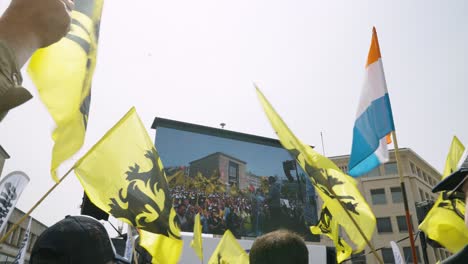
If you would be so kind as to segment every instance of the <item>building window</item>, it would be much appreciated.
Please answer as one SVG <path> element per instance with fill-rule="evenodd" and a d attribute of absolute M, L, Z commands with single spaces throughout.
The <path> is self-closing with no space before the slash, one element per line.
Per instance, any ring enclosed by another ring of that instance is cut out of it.
<path fill-rule="evenodd" d="M 401 203 L 403 202 L 403 198 L 401 190 L 401 187 L 391 187 L 390 190 L 391 190 L 392 200 L 393 203 Z"/>
<path fill-rule="evenodd" d="M 347 174 L 348 172 L 348 166 L 343 166 L 339 167 L 343 172 Z"/>
<path fill-rule="evenodd" d="M 382 248 L 381 250 L 383 261 L 386 264 L 391 264 L 395 263 L 393 252 L 391 248 Z"/>
<path fill-rule="evenodd" d="M 415 165 L 411 162 L 410 161 L 410 166 L 412 174 L 415 175 L 416 175 L 416 169 Z"/>
<path fill-rule="evenodd" d="M 238 187 L 239 185 L 239 166 L 238 164 L 231 161 L 229 161 L 228 178 L 229 185 L 230 184 L 236 184 Z"/>
<path fill-rule="evenodd" d="M 425 196 L 426 200 L 431 200 L 432 198 L 429 193 L 425 193 Z"/>
<path fill-rule="evenodd" d="M 421 172 L 423 173 L 423 177 L 426 182 L 430 182 L 429 181 L 427 174 L 425 172 Z"/>
<path fill-rule="evenodd" d="M 434 253 L 436 260 L 436 261 L 440 261 L 441 259 L 439 252 L 439 249 L 435 248 L 433 248 Z"/>
<path fill-rule="evenodd" d="M 386 203 L 385 189 L 373 189 L 369 192 L 371 192 L 372 203 L 375 205 L 382 204 L 386 204 L 387 202 Z"/>
<path fill-rule="evenodd" d="M 366 176 L 371 177 L 376 177 L 381 176 L 381 175 L 379 167 L 374 168 L 371 172 L 370 170 L 369 174 L 368 172 Z"/>
<path fill-rule="evenodd" d="M 15 229 L 10 235 L 6 241 L 6 243 L 12 245 L 16 238 L 18 234 L 18 229 Z M 10 230 L 13 225 L 13 223 L 9 222 L 7 224 L 7 230 Z"/>
<path fill-rule="evenodd" d="M 417 167 L 417 173 L 418 177 L 422 178 L 422 173 L 420 169 L 420 168 Z"/>
<path fill-rule="evenodd" d="M 412 255 L 412 252 L 411 247 L 404 247 L 403 250 L 404 254 L 404 258 L 408 261 L 405 263 L 414 263 Z M 416 256 L 418 260 L 418 264 L 421 260 L 419 252 L 419 248 L 417 246 L 415 247 L 416 251 Z"/>
<path fill-rule="evenodd" d="M 390 217 L 383 217 L 379 218 L 376 218 L 377 222 L 377 229 L 378 233 L 389 233 L 393 232 L 392 229 L 392 227 Z"/>
<path fill-rule="evenodd" d="M 420 188 L 419 191 L 421 201 L 424 201 L 425 199 L 424 193 Z"/>
<path fill-rule="evenodd" d="M 393 162 L 392 163 L 388 163 L 384 164 L 385 171 L 385 175 L 398 175 L 398 172 L 397 163 Z"/>
<path fill-rule="evenodd" d="M 24 235 L 26 231 L 24 228 L 18 228 L 19 230 L 19 234 L 16 241 L 14 241 L 14 245 L 17 247 L 19 247 L 21 243 L 24 238 Z"/>
<path fill-rule="evenodd" d="M 400 232 L 407 232 L 408 230 L 408 226 L 406 221 L 406 217 L 404 216 L 396 216 L 397 220 L 398 228 Z"/>
<path fill-rule="evenodd" d="M 364 252 L 360 252 L 362 253 L 355 254 L 354 253 L 351 257 L 352 264 L 366 264 L 366 259 L 365 254 Z"/>
<path fill-rule="evenodd" d="M 27 252 L 31 252 L 31 251 L 33 247 L 35 242 L 36 242 L 37 236 L 31 233 L 30 234 L 30 240 L 28 244 L 28 247 Z"/>

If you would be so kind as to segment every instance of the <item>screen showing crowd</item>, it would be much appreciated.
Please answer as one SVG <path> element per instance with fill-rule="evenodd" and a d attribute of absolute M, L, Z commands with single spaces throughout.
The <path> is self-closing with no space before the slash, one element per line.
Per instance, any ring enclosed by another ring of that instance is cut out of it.
<path fill-rule="evenodd" d="M 157 125 L 156 130 L 156 146 L 164 166 L 179 224 L 182 231 L 193 232 L 194 215 L 200 213 L 203 233 L 222 235 L 227 228 L 237 237 L 256 237 L 276 229 L 285 228 L 301 234 L 306 240 L 317 241 L 318 237 L 310 234 L 309 227 L 318 222 L 315 190 L 302 170 L 285 150 L 278 144 L 263 144 L 259 137 L 252 136 L 252 141 L 248 135 L 239 133 L 241 140 L 232 137 L 232 131 L 227 138 L 224 131 L 210 128 L 208 133 L 190 131 L 185 125 L 178 128 Z"/>

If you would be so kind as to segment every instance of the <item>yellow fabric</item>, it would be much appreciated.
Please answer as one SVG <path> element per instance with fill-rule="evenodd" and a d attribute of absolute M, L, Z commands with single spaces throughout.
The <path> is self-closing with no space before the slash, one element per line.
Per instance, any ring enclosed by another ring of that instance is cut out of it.
<path fill-rule="evenodd" d="M 228 230 L 226 230 L 222 238 L 209 260 L 208 264 L 249 264 L 249 259 L 248 255 L 244 249 L 240 245 L 237 241 L 233 234 Z"/>
<path fill-rule="evenodd" d="M 152 256 L 152 264 L 176 264 L 179 260 L 182 253 L 183 245 L 183 240 L 175 239 L 171 238 L 161 235 L 148 232 L 141 230 L 140 233 L 140 245 L 148 251 Z"/>
<path fill-rule="evenodd" d="M 200 220 L 200 215 L 201 214 L 197 213 L 194 220 L 194 226 L 193 231 L 194 229 L 193 235 L 193 239 L 191 242 L 191 246 L 194 250 L 196 254 L 200 259 L 203 263 L 203 256 L 202 237 L 201 235 L 202 231 L 202 226 Z"/>
<path fill-rule="evenodd" d="M 52 177 L 57 183 L 58 179 L 56 172 L 61 163 L 68 159 L 83 146 L 89 111 L 91 83 L 96 63 L 96 57 L 98 37 L 98 31 L 103 4 L 103 0 L 94 0 L 92 1 L 76 1 L 74 10 L 71 15 L 72 19 L 71 30 L 62 40 L 48 47 L 39 50 L 34 53 L 30 61 L 28 72 L 39 93 L 41 99 L 56 123 L 56 127 L 52 135 L 55 144 L 52 151 L 51 172 Z"/>
<path fill-rule="evenodd" d="M 468 244 L 468 229 L 465 224 L 464 220 L 465 208 L 465 200 L 457 199 L 454 200 L 448 199 L 448 191 L 443 191 L 439 196 L 434 205 L 425 218 L 423 222 L 419 225 L 419 229 L 426 233 L 429 238 L 437 242 L 448 250 L 453 253 L 457 252 Z M 446 160 L 443 178 L 444 178 L 451 174 L 452 172 L 457 170 L 457 165 L 463 154 L 465 148 L 455 135 L 454 137 Z"/>
<path fill-rule="evenodd" d="M 340 263 L 347 259 L 351 256 L 352 252 L 352 248 L 346 242 L 343 238 L 339 236 L 339 228 L 338 221 L 334 218 L 333 218 L 325 204 L 322 207 L 321 215 L 319 223 L 315 226 L 310 227 L 311 233 L 318 235 L 322 234 L 328 236 L 333 242 L 336 248 L 337 262 Z"/>
<path fill-rule="evenodd" d="M 347 211 L 351 214 L 369 241 L 374 231 L 376 223 L 375 217 L 369 206 L 357 188 L 355 180 L 341 171 L 332 161 L 318 153 L 309 146 L 303 143 L 292 133 L 267 100 L 257 87 L 257 94 L 265 112 L 281 143 L 299 163 L 303 170 L 307 173 L 320 196 L 329 210 L 334 219 L 337 219 L 339 225 L 342 226 L 350 239 L 356 246 L 354 252 L 361 252 L 367 245 L 364 239 L 346 212 Z M 341 206 L 336 196 L 338 196 L 346 209 Z"/>
<path fill-rule="evenodd" d="M 455 136 L 454 136 L 451 144 L 449 152 L 446 159 L 446 162 L 444 170 L 442 177 L 442 179 L 448 176 L 457 170 L 457 166 L 465 150 L 464 146 L 459 139 Z"/>
<path fill-rule="evenodd" d="M 172 206 L 169 190 L 161 161 L 146 130 L 133 107 L 120 121 L 103 136 L 101 140 L 92 147 L 90 151 L 75 164 L 75 173 L 90 199 L 96 206 L 109 213 L 118 219 L 147 232 L 141 238 L 141 244 L 150 252 L 157 263 L 176 263 L 180 256 L 183 244 L 180 238 L 180 230 L 175 221 L 176 214 Z M 147 234 L 149 232 L 165 235 L 159 236 Z M 161 251 L 165 248 L 169 251 Z"/>

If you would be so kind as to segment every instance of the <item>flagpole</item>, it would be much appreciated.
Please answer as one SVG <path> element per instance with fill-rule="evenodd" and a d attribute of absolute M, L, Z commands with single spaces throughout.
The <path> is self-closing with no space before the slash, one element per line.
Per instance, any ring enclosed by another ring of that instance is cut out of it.
<path fill-rule="evenodd" d="M 0 240 L 0 244 L 4 243 L 11 233 L 16 230 L 19 226 L 26 218 L 30 216 L 31 213 L 35 210 L 37 206 L 41 204 L 46 197 L 67 177 L 75 167 L 73 165 L 60 180 L 53 185 L 39 200 L 24 216 L 20 218 L 18 222 L 14 224 L 13 225 L 5 234 Z"/>
<path fill-rule="evenodd" d="M 377 260 L 380 264 L 384 264 L 383 260 L 380 257 L 377 253 L 374 247 L 364 233 L 354 218 L 346 208 L 345 206 L 338 195 L 335 193 L 332 187 L 328 186 L 328 188 L 333 196 L 337 199 L 339 203 L 342 208 L 346 213 L 353 223 L 371 250 L 373 254 Z M 327 179 L 328 177 L 328 172 L 327 174 Z"/>
<path fill-rule="evenodd" d="M 323 155 L 324 156 L 326 156 L 325 153 L 324 141 L 323 137 L 322 132 L 320 132 L 322 145 Z"/>
<path fill-rule="evenodd" d="M 401 163 L 399 154 L 399 150 L 397 138 L 396 133 L 396 128 L 392 133 L 392 137 L 394 142 L 395 154 L 396 159 L 397 163 L 397 167 L 400 181 L 400 185 L 402 190 L 404 205 L 405 211 L 406 221 L 408 228 L 409 238 L 412 251 L 413 263 L 417 264 L 418 262 L 416 251 L 414 238 L 413 233 L 413 229 L 409 211 L 408 201 L 406 191 L 405 185 L 402 173 Z"/>

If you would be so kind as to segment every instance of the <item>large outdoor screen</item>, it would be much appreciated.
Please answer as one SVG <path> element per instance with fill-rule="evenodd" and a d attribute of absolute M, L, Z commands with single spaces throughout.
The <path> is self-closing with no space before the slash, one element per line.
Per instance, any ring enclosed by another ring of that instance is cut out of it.
<path fill-rule="evenodd" d="M 156 118 L 152 127 L 156 129 L 155 144 L 164 166 L 171 191 L 173 202 L 182 231 L 193 232 L 194 215 L 200 213 L 203 233 L 222 235 L 227 228 L 237 237 L 255 237 L 277 229 L 284 228 L 300 233 L 307 241 L 318 241 L 320 237 L 310 234 L 309 227 L 318 222 L 315 190 L 301 169 L 277 140 L 170 120 L 160 118 Z"/>

